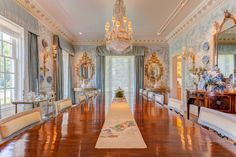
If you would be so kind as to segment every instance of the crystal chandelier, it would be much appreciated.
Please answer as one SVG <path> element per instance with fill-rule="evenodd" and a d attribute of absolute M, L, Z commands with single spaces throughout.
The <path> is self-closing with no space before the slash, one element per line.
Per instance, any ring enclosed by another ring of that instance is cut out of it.
<path fill-rule="evenodd" d="M 113 9 L 112 26 L 108 21 L 105 26 L 106 36 L 105 34 L 106 42 L 106 46 L 107 50 L 111 51 L 118 54 L 124 54 L 132 50 L 132 37 L 133 35 L 132 22 L 127 20 L 126 13 L 126 8 L 123 0 L 116 0 L 114 10 Z"/>

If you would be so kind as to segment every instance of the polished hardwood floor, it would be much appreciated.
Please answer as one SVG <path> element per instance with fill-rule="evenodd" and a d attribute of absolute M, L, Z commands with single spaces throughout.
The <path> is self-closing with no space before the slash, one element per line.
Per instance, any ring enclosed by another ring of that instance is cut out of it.
<path fill-rule="evenodd" d="M 230 157 L 234 157 L 236 152 L 236 146 L 221 138 L 215 134 L 184 118 L 171 111 L 169 111 L 164 107 L 155 104 L 141 99 L 132 105 L 131 107 L 140 130 L 148 147 L 147 149 L 129 149 L 125 150 L 121 149 L 113 150 L 101 150 L 95 149 L 95 145 L 104 122 L 106 110 L 109 108 L 104 102 L 104 97 L 99 96 L 96 101 L 74 107 L 52 119 L 31 129 L 24 133 L 5 143 L 0 146 L 0 156 L 3 157 L 81 157 L 148 157 L 156 156 L 165 157 L 192 157 L 222 157 L 226 156 Z"/>

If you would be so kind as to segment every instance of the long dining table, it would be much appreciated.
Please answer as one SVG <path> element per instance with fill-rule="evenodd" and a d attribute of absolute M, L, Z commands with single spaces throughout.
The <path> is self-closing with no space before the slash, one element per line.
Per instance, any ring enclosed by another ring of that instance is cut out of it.
<path fill-rule="evenodd" d="M 109 107 L 109 103 L 105 103 L 106 96 L 97 96 L 96 101 L 92 101 L 87 104 L 83 104 L 75 106 L 69 109 L 55 117 L 41 124 L 39 124 L 34 127 L 15 137 L 7 142 L 0 145 L 0 157 L 126 157 L 130 156 L 135 157 L 152 157 L 156 156 L 167 157 L 171 156 L 180 157 L 225 157 L 223 156 L 231 157 L 236 156 L 236 146 L 225 139 L 221 138 L 214 133 L 202 127 L 195 123 L 184 118 L 162 106 L 157 105 L 152 102 L 140 98 L 135 101 L 135 97 L 130 98 L 134 100 L 130 103 L 130 107 L 144 140 L 147 145 L 147 149 L 96 149 L 95 146 L 105 120 L 106 111 Z"/>

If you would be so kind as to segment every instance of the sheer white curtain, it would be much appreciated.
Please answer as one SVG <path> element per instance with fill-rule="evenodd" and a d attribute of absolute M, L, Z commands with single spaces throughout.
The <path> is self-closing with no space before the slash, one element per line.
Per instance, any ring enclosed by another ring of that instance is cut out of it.
<path fill-rule="evenodd" d="M 114 91 L 118 88 L 120 87 L 121 88 L 125 91 L 126 99 L 127 97 L 128 101 L 132 101 L 130 100 L 134 98 L 130 98 L 134 95 L 135 91 L 135 86 L 134 63 L 134 56 L 107 56 L 106 59 L 106 70 L 105 75 L 106 73 L 105 82 L 105 87 L 106 95 L 110 95 L 105 97 L 109 99 L 106 99 L 108 104 L 111 102 L 114 96 Z"/>
<path fill-rule="evenodd" d="M 63 98 L 65 99 L 69 97 L 69 87 L 68 89 L 69 85 L 69 70 L 68 72 L 69 64 L 69 55 L 66 51 L 62 50 L 63 58 L 63 91 L 64 89 L 63 94 Z"/>

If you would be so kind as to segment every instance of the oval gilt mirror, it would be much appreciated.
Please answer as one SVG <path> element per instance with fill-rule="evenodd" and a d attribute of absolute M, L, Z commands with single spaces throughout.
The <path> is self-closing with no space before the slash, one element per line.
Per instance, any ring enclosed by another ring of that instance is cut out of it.
<path fill-rule="evenodd" d="M 163 67 L 158 58 L 156 55 L 156 53 L 153 53 L 151 57 L 147 62 L 145 65 L 145 75 L 149 81 L 154 82 L 152 83 L 158 82 L 161 78 L 163 74 Z"/>
<path fill-rule="evenodd" d="M 89 81 L 90 80 L 93 78 L 95 71 L 94 72 L 95 68 L 91 58 L 88 58 L 90 57 L 86 54 L 88 53 L 84 53 L 81 59 L 80 60 L 79 64 L 77 66 L 77 75 L 83 80 Z"/>

